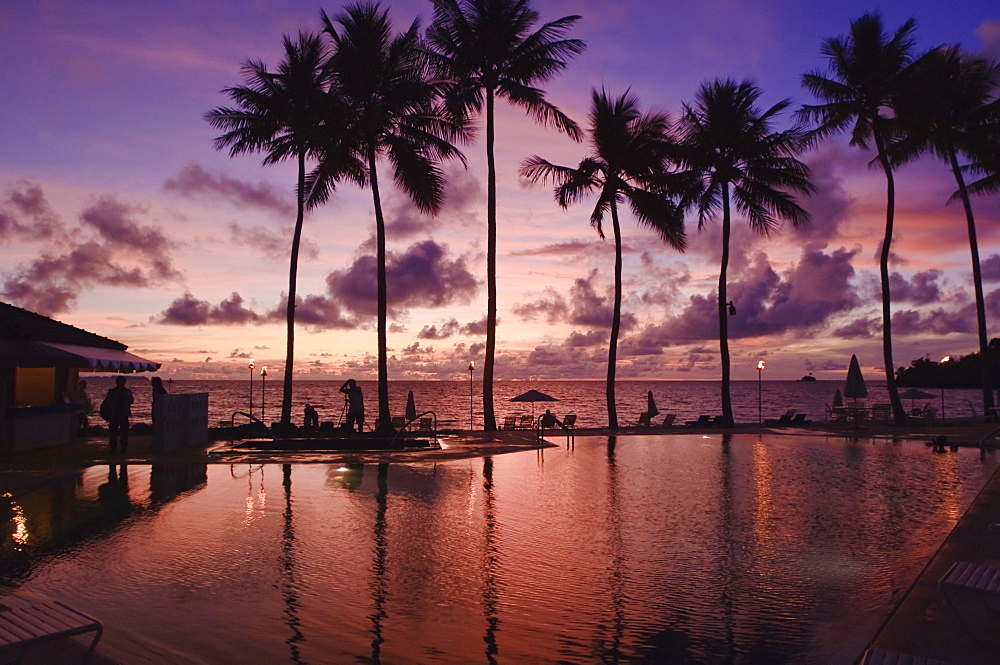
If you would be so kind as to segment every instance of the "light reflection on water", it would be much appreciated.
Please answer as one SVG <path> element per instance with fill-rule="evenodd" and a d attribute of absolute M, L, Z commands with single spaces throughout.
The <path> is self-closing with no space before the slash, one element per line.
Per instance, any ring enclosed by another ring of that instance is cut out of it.
<path fill-rule="evenodd" d="M 103 619 L 112 638 L 170 646 L 178 662 L 367 663 L 852 663 L 993 470 L 996 459 L 982 463 L 972 450 L 936 456 L 920 442 L 854 441 L 823 437 L 683 435 L 578 438 L 575 451 L 557 449 L 435 464 L 339 466 L 317 464 L 182 468 L 129 466 L 122 486 L 122 469 L 94 467 L 71 486 L 16 498 L 30 529 L 48 533 L 50 548 L 35 549 L 24 567 L 4 567 L 6 583 L 55 596 Z M 66 510 L 81 517 L 110 504 L 112 516 L 67 545 Z"/>

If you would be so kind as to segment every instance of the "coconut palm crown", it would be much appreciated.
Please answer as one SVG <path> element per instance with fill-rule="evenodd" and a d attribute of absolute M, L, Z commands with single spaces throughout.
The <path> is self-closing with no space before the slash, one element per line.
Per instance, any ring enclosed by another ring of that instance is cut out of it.
<path fill-rule="evenodd" d="M 605 91 L 593 90 L 588 135 L 593 153 L 574 167 L 557 166 L 537 156 L 530 157 L 521 167 L 522 176 L 534 182 L 550 180 L 555 183 L 555 199 L 564 209 L 596 192 L 597 201 L 590 217 L 591 224 L 603 240 L 605 216 L 610 213 L 615 243 L 614 300 L 609 347 L 606 392 L 609 425 L 613 430 L 619 427 L 615 399 L 615 377 L 622 297 L 622 246 L 618 204 L 627 202 L 640 225 L 654 230 L 665 243 L 681 251 L 685 246 L 683 215 L 671 197 L 667 184 L 667 155 L 670 142 L 669 119 L 661 113 L 641 113 L 637 98 L 627 92 L 612 100 Z"/>
<path fill-rule="evenodd" d="M 481 114 L 485 116 L 487 167 L 487 323 L 483 379 L 484 430 L 496 430 L 493 395 L 497 316 L 496 262 L 497 246 L 497 193 L 494 151 L 495 131 L 495 101 L 499 98 L 523 109 L 537 121 L 565 132 L 576 140 L 581 135 L 576 123 L 545 99 L 544 92 L 535 86 L 552 78 L 566 67 L 570 58 L 582 52 L 586 46 L 581 40 L 565 38 L 580 16 L 568 16 L 546 23 L 536 30 L 531 30 L 540 17 L 528 0 L 433 0 L 434 18 L 425 35 L 439 76 L 448 81 L 447 101 L 451 112 L 461 119 Z"/>
<path fill-rule="evenodd" d="M 771 237 L 784 219 L 796 227 L 808 223 L 808 215 L 794 195 L 814 192 L 808 167 L 795 157 L 805 145 L 805 134 L 798 125 L 780 132 L 772 129 L 779 114 L 790 106 L 788 99 L 763 110 L 757 108 L 761 90 L 748 81 L 725 79 L 703 83 L 693 104 L 685 104 L 678 126 L 678 159 L 681 166 L 680 176 L 689 178 L 688 192 L 682 202 L 697 209 L 700 230 L 710 221 L 721 215 L 723 244 L 718 289 L 718 310 L 722 377 L 721 394 L 723 419 L 732 426 L 733 416 L 730 394 L 730 357 L 728 345 L 728 319 L 730 308 L 727 293 L 727 278 L 733 205 L 736 213 L 743 216 L 754 232 Z"/>

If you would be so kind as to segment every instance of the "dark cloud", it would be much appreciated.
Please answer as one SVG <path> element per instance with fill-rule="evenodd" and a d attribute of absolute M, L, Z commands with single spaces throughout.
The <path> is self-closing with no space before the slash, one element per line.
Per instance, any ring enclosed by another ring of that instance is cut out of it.
<path fill-rule="evenodd" d="M 938 280 L 942 273 L 937 270 L 927 270 L 913 274 L 909 281 L 899 273 L 890 273 L 890 294 L 893 302 L 908 302 L 918 305 L 926 304 L 938 301 L 941 295 Z"/>
<path fill-rule="evenodd" d="M 574 241 L 569 242 L 551 243 L 537 248 L 514 251 L 510 252 L 510 256 L 537 256 L 560 255 L 567 255 L 574 256 L 585 252 L 592 251 L 595 246 L 594 242 Z"/>
<path fill-rule="evenodd" d="M 870 338 L 879 335 L 881 331 L 881 323 L 880 319 L 870 317 L 857 319 L 845 325 L 833 330 L 832 334 L 836 337 L 851 339 L 856 338 Z"/>
<path fill-rule="evenodd" d="M 996 282 L 1000 281 L 1000 254 L 993 254 L 981 261 L 981 267 L 982 277 L 984 282 Z"/>
<path fill-rule="evenodd" d="M 572 347 L 587 347 L 605 345 L 609 343 L 608 332 L 601 330 L 593 330 L 583 333 L 574 330 L 566 340 L 565 345 Z"/>
<path fill-rule="evenodd" d="M 479 211 L 486 205 L 479 180 L 464 168 L 456 165 L 445 167 L 445 177 L 446 181 L 444 206 L 436 217 L 422 213 L 415 207 L 410 199 L 399 193 L 393 194 L 394 200 L 386 209 L 386 235 L 392 239 L 404 239 L 426 234 L 442 224 L 444 220 L 461 224 L 477 223 Z"/>
<path fill-rule="evenodd" d="M 64 233 L 62 223 L 50 207 L 40 186 L 29 182 L 20 182 L 6 193 L 0 207 L 0 242 L 11 239 L 34 241 L 42 241 L 52 239 Z"/>
<path fill-rule="evenodd" d="M 464 256 L 452 260 L 447 257 L 447 247 L 432 240 L 426 240 L 410 246 L 403 254 L 388 252 L 386 260 L 386 276 L 388 287 L 388 304 L 392 316 L 399 316 L 401 310 L 410 307 L 440 307 L 456 303 L 467 303 L 477 294 L 479 283 L 468 267 Z M 327 277 L 327 293 L 353 312 L 370 316 L 376 315 L 376 261 L 374 256 L 364 255 L 357 258 L 348 269 L 331 273 Z"/>
<path fill-rule="evenodd" d="M 895 312 L 892 316 L 892 332 L 894 336 L 919 335 L 930 333 L 937 335 L 947 335 L 953 333 L 975 333 L 975 307 L 970 305 L 956 311 L 947 311 L 942 308 L 937 308 L 928 312 L 922 312 L 915 310 L 904 310 Z"/>
<path fill-rule="evenodd" d="M 205 170 L 200 164 L 190 163 L 182 168 L 174 177 L 167 180 L 163 186 L 164 191 L 179 194 L 188 198 L 199 196 L 221 199 L 242 208 L 254 207 L 272 211 L 284 216 L 294 216 L 296 212 L 293 193 L 284 193 L 264 181 L 252 184 L 224 175 L 214 175 Z"/>
<path fill-rule="evenodd" d="M 543 319 L 549 323 L 566 322 L 575 325 L 607 329 L 611 327 L 613 316 L 613 287 L 608 287 L 604 295 L 599 294 L 596 289 L 598 270 L 593 268 L 586 278 L 577 278 L 571 287 L 568 301 L 552 288 L 546 288 L 541 298 L 530 303 L 515 303 L 512 308 L 513 312 L 523 320 Z M 620 325 L 623 331 L 633 328 L 637 323 L 636 317 L 628 312 L 621 312 Z"/>
<path fill-rule="evenodd" d="M 217 305 L 212 305 L 208 302 L 196 299 L 191 293 L 185 293 L 182 297 L 175 299 L 167 309 L 152 319 L 158 323 L 172 325 L 196 326 L 210 324 L 237 325 L 258 324 L 267 321 L 266 317 L 260 315 L 245 307 L 244 300 L 238 293 L 234 292 L 226 299 L 222 301 Z"/>
<path fill-rule="evenodd" d="M 296 322 L 317 330 L 330 329 L 353 329 L 359 327 L 359 322 L 352 317 L 345 316 L 342 306 L 329 297 L 317 295 L 309 295 L 300 299 L 295 311 Z M 286 297 L 278 308 L 272 312 L 271 319 L 278 318 L 283 321 L 285 320 L 285 309 Z"/>
<path fill-rule="evenodd" d="M 825 142 L 822 148 L 808 156 L 805 160 L 810 167 L 816 191 L 800 203 L 810 214 L 810 223 L 797 229 L 791 226 L 789 232 L 793 238 L 797 237 L 815 249 L 822 249 L 832 240 L 837 237 L 840 224 L 848 219 L 853 205 L 853 198 L 844 187 L 840 172 L 846 168 L 855 170 L 860 166 L 857 162 L 857 150 L 850 150 L 838 142 Z"/>
<path fill-rule="evenodd" d="M 443 322 L 439 325 L 425 325 L 417 334 L 417 339 L 445 339 L 453 336 L 459 334 L 471 336 L 480 336 L 485 334 L 486 330 L 486 318 L 465 324 L 461 324 L 457 319 L 453 318 Z"/>

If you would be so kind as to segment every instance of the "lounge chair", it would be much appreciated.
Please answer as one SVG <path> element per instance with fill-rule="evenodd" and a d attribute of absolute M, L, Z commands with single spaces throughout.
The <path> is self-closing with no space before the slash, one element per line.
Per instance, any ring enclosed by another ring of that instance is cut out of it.
<path fill-rule="evenodd" d="M 829 415 L 830 420 L 836 422 L 847 422 L 849 413 L 846 406 L 835 406 L 830 408 Z"/>
<path fill-rule="evenodd" d="M 433 427 L 433 419 L 429 417 L 419 418 L 419 424 L 418 429 L 425 432 L 432 431 Z"/>
<path fill-rule="evenodd" d="M 651 426 L 650 420 L 651 418 L 651 414 L 647 412 L 640 413 L 640 415 L 635 427 L 643 427 L 647 428 Z"/>
<path fill-rule="evenodd" d="M 764 424 L 771 427 L 778 426 L 786 426 L 791 425 L 794 416 L 796 412 L 795 409 L 789 409 L 777 419 L 765 419 Z"/>
<path fill-rule="evenodd" d="M 1000 568 L 995 566 L 964 561 L 956 561 L 939 581 L 938 585 L 943 595 L 958 617 L 963 628 L 973 640 L 993 644 L 1000 644 L 1000 633 L 996 630 L 1000 617 Z"/>
<path fill-rule="evenodd" d="M 937 408 L 932 406 L 927 406 L 924 411 L 924 419 L 929 420 L 933 420 L 936 416 Z"/>
<path fill-rule="evenodd" d="M 884 403 L 877 403 L 872 406 L 871 415 L 873 421 L 883 421 L 892 419 L 892 408 L 890 404 Z"/>
<path fill-rule="evenodd" d="M 405 426 L 406 422 L 405 416 L 398 416 L 394 417 L 391 417 L 391 422 L 394 429 L 401 429 Z"/>
<path fill-rule="evenodd" d="M 706 427 L 710 425 L 712 416 L 708 415 L 702 415 L 695 421 L 686 421 L 685 424 L 688 427 Z"/>
<path fill-rule="evenodd" d="M 667 428 L 672 426 L 676 418 L 676 414 L 667 414 L 664 420 L 660 427 Z"/>
<path fill-rule="evenodd" d="M 501 429 L 506 430 L 512 430 L 516 429 L 517 425 L 517 415 L 513 415 L 509 416 L 505 416 Z"/>
<path fill-rule="evenodd" d="M 533 417 L 529 415 L 522 415 L 518 425 L 518 429 L 531 429 L 533 426 Z"/>
<path fill-rule="evenodd" d="M 0 654 L 21 653 L 15 662 L 21 662 L 23 651 L 36 644 L 93 632 L 94 637 L 81 662 L 85 662 L 94 651 L 103 633 L 103 626 L 101 622 L 56 600 L 31 599 L 10 596 L 0 597 Z"/>
<path fill-rule="evenodd" d="M 715 415 L 711 420 L 708 426 L 713 427 L 728 427 L 729 423 L 725 416 L 721 415 Z"/>
<path fill-rule="evenodd" d="M 791 423 L 793 425 L 809 425 L 813 421 L 805 419 L 807 414 L 801 412 L 797 412 L 794 416 Z"/>
<path fill-rule="evenodd" d="M 919 657 L 897 652 L 880 649 L 869 649 L 865 653 L 860 665 L 955 665 L 951 663 L 933 658 Z"/>
<path fill-rule="evenodd" d="M 576 414 L 569 414 L 563 417 L 562 423 L 564 427 L 568 429 L 572 428 L 575 424 L 577 416 Z"/>

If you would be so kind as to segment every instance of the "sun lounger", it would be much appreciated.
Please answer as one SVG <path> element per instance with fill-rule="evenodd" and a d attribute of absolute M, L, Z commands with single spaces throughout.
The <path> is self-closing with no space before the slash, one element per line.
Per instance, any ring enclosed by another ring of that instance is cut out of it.
<path fill-rule="evenodd" d="M 794 425 L 807 425 L 813 421 L 805 419 L 807 414 L 803 413 L 796 413 L 792 419 L 791 423 L 794 427 Z"/>
<path fill-rule="evenodd" d="M 890 404 L 881 403 L 877 403 L 872 406 L 871 413 L 872 420 L 879 421 L 892 420 L 892 408 Z"/>
<path fill-rule="evenodd" d="M 91 632 L 95 635 L 83 658 L 84 662 L 93 653 L 102 635 L 103 627 L 101 622 L 58 601 L 9 597 L 0 597 L 0 654 L 22 652 L 33 645 L 52 640 L 61 639 Z"/>
<path fill-rule="evenodd" d="M 568 414 L 563 418 L 562 422 L 564 427 L 568 429 L 574 427 L 577 416 L 576 414 Z"/>
<path fill-rule="evenodd" d="M 1000 642 L 1000 568 L 994 566 L 963 561 L 956 561 L 937 584 L 965 630 L 973 640 L 995 644 Z"/>
<path fill-rule="evenodd" d="M 668 414 L 664 419 L 663 424 L 659 427 L 666 428 L 670 427 L 673 425 L 676 418 L 676 414 Z"/>
<path fill-rule="evenodd" d="M 651 415 L 647 412 L 642 412 L 635 426 L 638 427 L 650 427 L 650 421 Z"/>
<path fill-rule="evenodd" d="M 765 419 L 764 424 L 771 427 L 780 426 L 786 426 L 791 425 L 794 416 L 796 412 L 795 409 L 790 409 L 777 419 Z"/>
<path fill-rule="evenodd" d="M 711 421 L 711 415 L 702 415 L 695 421 L 686 421 L 685 424 L 688 427 L 706 427 L 710 425 Z"/>
<path fill-rule="evenodd" d="M 709 425 L 711 427 L 726 427 L 730 424 L 727 420 L 725 416 L 721 415 L 717 415 L 711 418 Z"/>
<path fill-rule="evenodd" d="M 860 665 L 954 665 L 952 663 L 931 658 L 913 656 L 897 652 L 880 649 L 869 649 L 865 653 Z"/>
<path fill-rule="evenodd" d="M 512 430 L 516 429 L 517 423 L 517 415 L 513 415 L 509 416 L 505 416 L 501 429 L 506 430 Z"/>
<path fill-rule="evenodd" d="M 529 415 L 522 415 L 518 425 L 518 429 L 531 429 L 533 426 L 533 417 Z"/>

